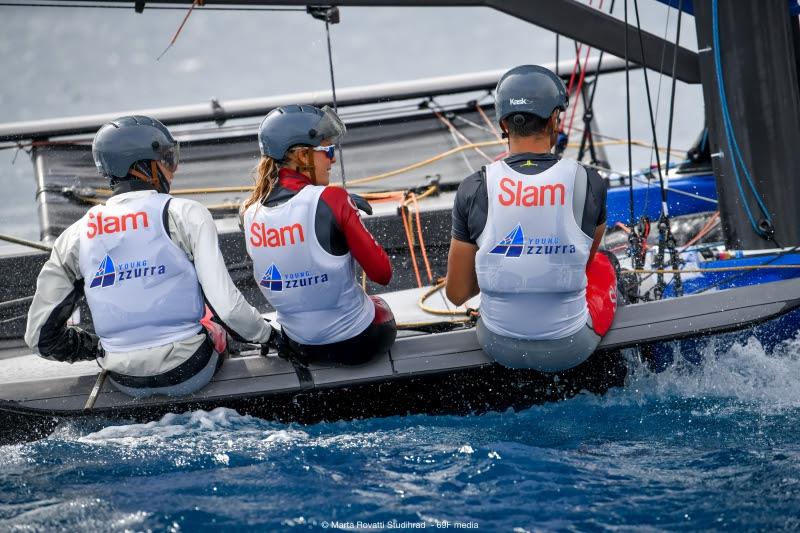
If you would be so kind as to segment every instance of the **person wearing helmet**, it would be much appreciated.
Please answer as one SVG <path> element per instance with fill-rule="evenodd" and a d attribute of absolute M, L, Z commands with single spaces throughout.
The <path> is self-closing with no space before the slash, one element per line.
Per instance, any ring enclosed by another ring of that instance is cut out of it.
<path fill-rule="evenodd" d="M 500 78 L 496 90 L 496 117 L 508 143 L 509 155 L 465 179 L 459 186 L 453 210 L 453 226 L 446 287 L 448 299 L 459 305 L 481 292 L 480 317 L 476 329 L 479 342 L 487 354 L 504 366 L 554 372 L 577 366 L 589 357 L 611 325 L 616 307 L 616 274 L 608 255 L 596 253 L 605 229 L 606 182 L 596 172 L 568 159 L 560 159 L 551 153 L 558 136 L 560 115 L 568 106 L 568 93 L 561 79 L 543 66 L 525 65 L 511 69 Z"/>
<path fill-rule="evenodd" d="M 117 389 L 136 398 L 158 394 L 180 396 L 196 392 L 211 380 L 226 351 L 226 333 L 252 343 L 269 343 L 273 329 L 235 288 L 220 254 L 215 224 L 209 211 L 196 201 L 171 197 L 168 193 L 178 162 L 178 143 L 160 121 L 144 116 L 126 116 L 102 126 L 93 140 L 92 151 L 98 171 L 109 179 L 113 194 L 104 205 L 95 206 L 56 239 L 51 255 L 38 277 L 37 288 L 29 313 L 25 338 L 28 345 L 46 359 L 67 362 L 96 359 Z M 66 324 L 82 296 L 86 298 L 92 317 L 96 335 Z"/>
<path fill-rule="evenodd" d="M 367 295 L 356 281 L 355 262 L 359 263 L 367 277 L 384 286 L 391 281 L 392 269 L 387 255 L 363 224 L 356 203 L 360 204 L 369 215 L 371 208 L 363 199 L 351 197 L 342 187 L 329 186 L 330 169 L 335 160 L 335 145 L 347 129 L 338 117 L 328 106 L 322 109 L 307 105 L 289 105 L 272 110 L 262 121 L 258 136 L 261 158 L 256 171 L 256 184 L 252 195 L 244 202 L 242 218 L 247 250 L 253 261 L 255 280 L 267 300 L 276 310 L 284 344 L 283 354 L 305 364 L 313 362 L 352 365 L 364 363 L 377 354 L 386 352 L 396 338 L 396 326 L 392 312 L 381 298 Z"/>

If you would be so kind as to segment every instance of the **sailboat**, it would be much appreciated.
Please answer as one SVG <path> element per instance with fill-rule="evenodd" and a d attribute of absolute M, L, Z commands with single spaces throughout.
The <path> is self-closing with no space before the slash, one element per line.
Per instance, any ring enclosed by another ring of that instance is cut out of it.
<path fill-rule="evenodd" d="M 753 127 L 748 111 L 768 89 L 746 76 L 737 57 L 748 49 L 730 35 L 735 27 L 760 24 L 764 17 L 783 22 L 788 33 L 796 23 L 784 1 L 761 6 L 718 6 L 717 0 L 693 3 L 701 53 L 716 52 L 711 61 L 571 0 L 557 0 L 535 10 L 523 1 L 444 2 L 448 5 L 488 5 L 626 58 L 591 64 L 590 71 L 629 70 L 631 61 L 653 69 L 663 47 L 675 78 L 704 83 L 708 128 L 702 148 L 710 157 L 716 196 L 693 175 L 680 185 L 680 169 L 658 168 L 657 246 L 647 249 L 650 223 L 643 217 L 618 218 L 628 242 L 623 257 L 623 300 L 611 329 L 594 355 L 582 365 L 558 374 L 506 369 L 492 362 L 478 347 L 473 326 L 477 299 L 458 309 L 447 302 L 431 272 L 443 272 L 449 233 L 449 207 L 464 164 L 477 166 L 502 154 L 503 145 L 486 117 L 492 105 L 488 92 L 503 71 L 339 91 L 338 104 L 351 132 L 346 149 L 366 167 L 350 166 L 347 190 L 367 194 L 376 203 L 375 214 L 366 224 L 387 248 L 398 250 L 402 275 L 384 296 L 404 327 L 395 345 L 385 354 L 360 367 L 301 366 L 241 345 L 208 387 L 190 397 L 133 400 L 97 380 L 97 365 L 82 362 L 69 367 L 37 359 L 18 345 L 5 348 L 0 367 L 0 442 L 43 437 L 64 419 L 91 417 L 154 419 L 167 412 L 224 406 L 261 417 L 304 422 L 414 412 L 481 412 L 564 398 L 583 390 L 599 393 L 624 383 L 627 368 L 621 352 L 632 350 L 657 368 L 670 353 L 702 353 L 707 342 L 721 348 L 754 336 L 768 349 L 798 334 L 800 321 L 800 215 L 783 204 L 781 192 L 797 193 L 800 186 L 790 148 L 800 135 L 791 120 L 800 118 L 796 64 L 784 56 L 799 57 L 771 27 L 768 41 L 791 83 L 782 87 L 791 105 L 780 113 L 764 141 L 779 135 L 786 147 L 762 155 L 735 138 Z M 255 150 L 253 124 L 225 125 L 228 121 L 261 114 L 282 103 L 328 104 L 334 95 L 324 92 L 237 103 L 143 111 L 172 124 L 216 120 L 220 127 L 187 129 L 181 134 L 182 154 L 198 186 L 180 192 L 188 195 L 202 193 L 218 217 L 222 249 L 235 280 L 246 294 L 253 282 L 233 214 L 245 184 L 219 188 L 210 181 L 220 168 L 241 169 Z M 96 116 L 25 124 L 0 125 L 0 140 L 38 139 L 32 146 L 41 193 L 39 197 L 43 236 L 46 242 L 108 193 L 92 171 L 86 135 L 111 117 Z M 725 243 L 676 242 L 669 230 L 674 217 L 693 214 L 679 211 L 687 197 L 719 208 Z M 359 149 L 385 149 L 390 162 L 399 142 L 408 147 L 446 146 L 461 134 L 459 146 L 408 166 L 397 161 L 397 173 L 380 171 L 358 156 Z M 25 254 L 0 260 L 0 268 L 14 268 L 33 279 L 44 254 Z M 637 187 L 637 175 L 631 171 L 619 190 L 627 195 L 628 211 L 635 211 L 637 196 L 651 189 L 650 179 Z M 730 106 L 724 88 L 734 80 L 749 85 Z M 335 5 L 415 5 L 419 2 L 344 0 Z M 427 284 L 411 250 L 427 250 Z M 409 186 L 407 173 L 424 168 L 425 176 Z M 462 95 L 460 103 L 439 103 L 442 96 Z M 463 95 L 476 92 L 484 96 L 464 103 Z M 774 176 L 755 184 L 752 174 Z M 363 189 L 381 181 L 381 191 Z M 301 4 L 286 0 L 262 4 Z M 772 166 L 784 170 L 779 179 Z"/>

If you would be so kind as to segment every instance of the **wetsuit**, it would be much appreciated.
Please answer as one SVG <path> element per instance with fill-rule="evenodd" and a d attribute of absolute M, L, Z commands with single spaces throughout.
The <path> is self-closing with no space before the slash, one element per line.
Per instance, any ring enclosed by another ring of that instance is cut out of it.
<path fill-rule="evenodd" d="M 512 367 L 556 371 L 577 365 L 589 356 L 610 326 L 616 306 L 616 278 L 608 257 L 598 252 L 587 269 L 586 264 L 596 228 L 605 223 L 606 182 L 594 171 L 550 154 L 515 154 L 470 176 L 459 187 L 453 211 L 453 239 L 477 245 L 476 271 L 482 294 L 481 315 L 477 330 L 479 341 L 487 353 L 500 363 Z"/>
<path fill-rule="evenodd" d="M 284 167 L 279 173 L 279 179 L 262 205 L 253 205 L 244 212 L 243 221 L 248 252 L 254 260 L 254 277 L 264 295 L 277 312 L 283 336 L 294 355 L 303 362 L 333 363 L 350 365 L 364 363 L 376 354 L 387 351 L 396 338 L 396 327 L 393 314 L 383 300 L 374 296 L 368 297 L 355 279 L 355 261 L 361 265 L 367 277 L 382 285 L 388 284 L 392 275 L 391 264 L 386 253 L 364 226 L 358 211 L 349 195 L 343 188 L 314 186 L 305 175 Z"/>
<path fill-rule="evenodd" d="M 216 227 L 209 211 L 197 202 L 159 194 L 142 181 L 122 181 L 104 207 L 97 206 L 63 232 L 54 243 L 53 252 L 39 275 L 36 293 L 29 311 L 25 341 L 44 358 L 65 362 L 97 359 L 98 364 L 109 372 L 110 381 L 120 390 L 134 396 L 145 396 L 153 394 L 184 395 L 199 389 L 209 381 L 221 361 L 219 354 L 224 351 L 224 334 L 220 335 L 220 325 L 239 340 L 256 343 L 267 343 L 273 330 L 235 288 L 219 251 Z M 79 301 L 86 295 L 99 337 L 66 323 Z M 206 305 L 213 311 L 215 323 L 208 321 Z"/>

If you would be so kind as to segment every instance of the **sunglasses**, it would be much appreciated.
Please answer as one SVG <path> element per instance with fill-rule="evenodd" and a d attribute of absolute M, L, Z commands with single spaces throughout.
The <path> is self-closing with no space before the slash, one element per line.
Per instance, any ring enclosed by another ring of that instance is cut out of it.
<path fill-rule="evenodd" d="M 318 146 L 313 148 L 313 151 L 321 152 L 325 152 L 328 159 L 333 160 L 335 156 L 335 145 L 330 145 L 328 146 Z"/>

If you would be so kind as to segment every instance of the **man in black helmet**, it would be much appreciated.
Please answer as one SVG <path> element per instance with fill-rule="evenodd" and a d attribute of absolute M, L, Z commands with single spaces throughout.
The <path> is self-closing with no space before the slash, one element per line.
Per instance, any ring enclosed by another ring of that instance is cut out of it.
<path fill-rule="evenodd" d="M 193 200 L 171 197 L 168 193 L 178 162 L 178 143 L 162 123 L 146 116 L 127 116 L 104 125 L 95 136 L 92 151 L 98 171 L 109 179 L 113 194 L 104 204 L 95 206 L 59 236 L 37 280 L 37 289 L 29 311 L 25 340 L 31 348 L 47 359 L 69 363 L 94 359 L 107 371 L 111 382 L 117 389 L 136 398 L 158 394 L 178 396 L 194 393 L 210 381 L 225 351 L 225 329 L 239 339 L 255 343 L 268 343 L 273 330 L 235 288 L 219 251 L 216 227 L 208 209 Z M 95 335 L 66 323 L 81 298 L 85 296 L 92 315 Z M 209 321 L 212 310 L 218 323 Z"/>
<path fill-rule="evenodd" d="M 524 64 L 509 71 L 499 81 L 496 92 L 496 117 L 509 145 L 509 156 L 466 178 L 459 187 L 453 210 L 453 226 L 446 288 L 448 299 L 459 305 L 481 292 L 480 317 L 477 326 L 478 339 L 485 352 L 500 363 L 513 368 L 531 368 L 543 371 L 561 371 L 586 361 L 610 326 L 616 307 L 616 275 L 607 255 L 595 254 L 605 229 L 606 182 L 593 170 L 587 169 L 573 160 L 561 159 L 551 153 L 558 136 L 560 115 L 568 106 L 568 94 L 561 79 L 544 67 Z"/>

